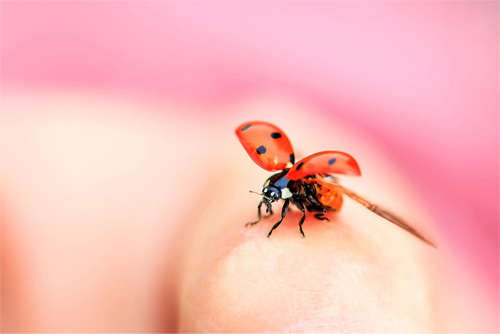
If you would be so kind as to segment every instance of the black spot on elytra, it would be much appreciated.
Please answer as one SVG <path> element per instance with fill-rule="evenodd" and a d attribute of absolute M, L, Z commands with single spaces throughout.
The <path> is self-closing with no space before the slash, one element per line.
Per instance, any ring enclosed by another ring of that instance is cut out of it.
<path fill-rule="evenodd" d="M 275 139 L 281 138 L 281 134 L 277 132 L 273 132 L 271 135 L 272 138 Z"/>
<path fill-rule="evenodd" d="M 298 170 L 303 166 L 304 162 L 300 162 L 297 166 L 296 170 Z"/>
<path fill-rule="evenodd" d="M 245 131 L 246 130 L 252 126 L 252 124 L 249 124 L 247 125 L 241 129 L 241 131 Z"/>
<path fill-rule="evenodd" d="M 295 157 L 293 153 L 290 155 L 290 162 L 293 164 L 295 164 Z"/>
<path fill-rule="evenodd" d="M 257 148 L 256 152 L 260 155 L 266 153 L 266 148 L 263 146 L 261 146 Z"/>
<path fill-rule="evenodd" d="M 335 158 L 333 158 L 329 160 L 328 163 L 330 165 L 331 165 L 336 162 L 337 159 Z"/>

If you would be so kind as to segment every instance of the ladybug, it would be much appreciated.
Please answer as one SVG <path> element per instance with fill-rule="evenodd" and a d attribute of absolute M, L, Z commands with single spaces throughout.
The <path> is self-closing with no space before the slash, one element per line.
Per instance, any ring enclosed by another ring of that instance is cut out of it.
<path fill-rule="evenodd" d="M 266 205 L 267 218 L 273 215 L 272 204 L 280 200 L 284 200 L 280 220 L 274 224 L 267 236 L 269 238 L 275 229 L 281 224 L 291 204 L 297 207 L 303 214 L 298 224 L 301 235 L 305 237 L 302 227 L 306 217 L 306 211 L 313 213 L 316 219 L 330 221 L 326 215 L 328 211 L 339 212 L 343 203 L 343 195 L 346 195 L 376 214 L 407 231 L 426 243 L 437 248 L 435 244 L 401 219 L 384 210 L 339 184 L 337 178 L 331 174 L 341 174 L 353 176 L 361 176 L 361 172 L 357 161 L 349 154 L 338 151 L 324 151 L 310 155 L 296 163 L 293 149 L 290 141 L 284 132 L 276 126 L 270 123 L 259 121 L 243 123 L 235 131 L 238 138 L 246 151 L 253 161 L 262 168 L 270 172 L 278 172 L 267 179 L 263 186 L 262 194 L 262 199 L 258 206 L 258 219 L 254 222 L 247 223 L 246 226 L 253 226 L 263 219 L 261 211 L 262 205 Z"/>

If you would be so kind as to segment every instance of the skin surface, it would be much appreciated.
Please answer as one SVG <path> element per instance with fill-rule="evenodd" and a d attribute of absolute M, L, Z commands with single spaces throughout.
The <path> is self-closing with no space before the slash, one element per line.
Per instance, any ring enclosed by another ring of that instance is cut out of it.
<path fill-rule="evenodd" d="M 417 197 L 389 160 L 362 138 L 350 135 L 348 129 L 311 122 L 309 107 L 281 99 L 255 98 L 217 110 L 202 111 L 170 102 L 147 103 L 122 96 L 101 96 L 93 93 L 12 91 L 2 94 L 2 231 L 1 312 L 3 332 L 254 332 L 484 332 L 496 330 L 493 302 L 478 278 L 451 253 L 447 236 L 433 229 L 433 218 L 426 214 L 425 200 Z M 301 215 L 294 207 L 269 240 L 264 237 L 279 218 L 280 205 L 274 204 L 275 215 L 248 229 L 244 224 L 255 219 L 259 198 L 247 190 L 259 191 L 269 173 L 254 165 L 232 132 L 236 126 L 250 119 L 263 119 L 278 124 L 292 140 L 297 158 L 329 148 L 351 153 L 359 163 L 364 177 L 341 177 L 341 184 L 392 210 L 432 237 L 440 247 L 437 251 L 346 198 L 341 212 L 328 214 L 331 222 L 317 221 L 311 213 L 304 223 L 305 239 L 299 235 L 297 223 Z"/>

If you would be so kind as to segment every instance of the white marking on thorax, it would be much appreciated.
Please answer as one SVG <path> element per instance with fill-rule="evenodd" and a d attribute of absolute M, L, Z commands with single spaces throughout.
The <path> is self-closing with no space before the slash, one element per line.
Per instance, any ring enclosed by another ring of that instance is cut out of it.
<path fill-rule="evenodd" d="M 281 198 L 284 199 L 286 199 L 292 197 L 293 195 L 288 188 L 285 188 L 281 190 L 281 194 L 282 194 Z"/>

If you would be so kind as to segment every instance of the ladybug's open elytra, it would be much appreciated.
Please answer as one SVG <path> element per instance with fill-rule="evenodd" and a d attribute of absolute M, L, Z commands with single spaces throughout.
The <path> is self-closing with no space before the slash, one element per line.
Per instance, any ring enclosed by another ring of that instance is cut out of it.
<path fill-rule="evenodd" d="M 343 194 L 348 196 L 383 218 L 406 230 L 421 240 L 432 246 L 438 248 L 433 243 L 412 227 L 399 218 L 364 199 L 350 190 L 338 184 L 337 179 L 330 174 L 342 174 L 360 177 L 361 173 L 358 164 L 354 158 L 347 153 L 336 151 L 326 151 L 313 154 L 295 163 L 294 153 L 290 141 L 284 132 L 276 126 L 266 122 L 256 121 L 243 124 L 236 129 L 236 134 L 245 149 L 254 162 L 267 171 L 281 171 L 268 178 L 264 184 L 262 192 L 262 199 L 258 206 L 258 220 L 245 225 L 254 225 L 260 222 L 262 218 L 261 208 L 263 204 L 267 207 L 266 212 L 270 214 L 266 218 L 273 215 L 272 203 L 284 199 L 280 220 L 272 228 L 266 237 L 270 237 L 273 232 L 281 223 L 285 217 L 290 204 L 295 205 L 303 214 L 299 222 L 299 232 L 305 237 L 302 226 L 306 217 L 306 210 L 313 213 L 315 218 L 322 220 L 329 220 L 325 215 L 327 211 L 340 211 L 343 201 Z"/>

